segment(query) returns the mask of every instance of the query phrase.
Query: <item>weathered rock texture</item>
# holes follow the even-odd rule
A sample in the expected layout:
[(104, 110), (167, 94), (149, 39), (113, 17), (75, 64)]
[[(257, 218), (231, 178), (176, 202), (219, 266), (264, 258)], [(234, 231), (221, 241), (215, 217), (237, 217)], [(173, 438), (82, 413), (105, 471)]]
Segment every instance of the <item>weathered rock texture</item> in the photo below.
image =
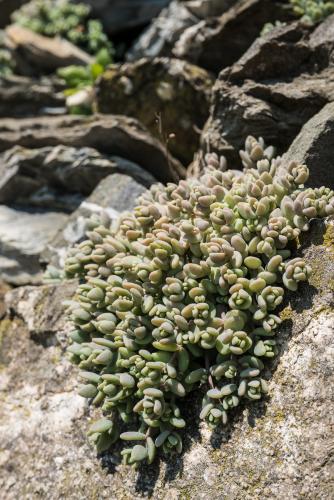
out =
[(170, 0), (75, 0), (79, 3), (86, 3), (92, 7), (92, 15), (98, 17), (104, 25), (105, 30), (112, 35), (133, 28), (147, 24), (150, 20), (158, 15), (161, 9), (168, 5)]
[(128, 174), (143, 186), (148, 187), (156, 180), (151, 174), (132, 162), (120, 157), (103, 155), (91, 148), (76, 148), (59, 145), (59, 146), (30, 149), (17, 146), (5, 152), (0, 155), (0, 203), (18, 203), (70, 212), (74, 210), (85, 197), (89, 195), (102, 179), (110, 174), (119, 173)]
[(83, 201), (77, 209), (73, 212), (64, 226), (55, 235), (49, 242), (41, 256), (41, 260), (46, 263), (50, 263), (57, 267), (63, 268), (68, 248), (84, 238), (87, 227), (87, 219), (93, 215), (100, 215), (103, 211), (107, 214), (111, 221), (115, 222), (121, 212), (128, 211), (135, 207), (137, 198), (146, 190), (143, 184), (135, 180), (135, 178), (119, 173), (114, 173), (113, 175), (109, 175), (99, 183), (90, 196)]
[(181, 164), (171, 156), (161, 144), (148, 133), (147, 129), (136, 120), (124, 116), (106, 115), (89, 117), (62, 116), (58, 117), (44, 117), (24, 119), (5, 119), (0, 121), (0, 152), (17, 145), (29, 148), (41, 148), (47, 146), (55, 146), (60, 144), (77, 148), (86, 147), (91, 147), (102, 153), (119, 156), (134, 162), (149, 172), (157, 179), (163, 182), (176, 181), (185, 176), (185, 171)]
[(6, 46), (11, 52), (15, 62), (16, 72), (23, 75), (33, 76), (40, 73), (51, 73), (61, 67), (68, 66), (72, 64), (81, 65), (85, 65), (92, 62), (92, 57), (68, 41), (63, 39), (46, 37), (33, 32), (26, 28), (14, 24), (6, 28), (5, 35), (5, 42)]
[(206, 19), (185, 30), (176, 44), (173, 50), (174, 55), (187, 60), (209, 70), (217, 73), (224, 68), (234, 63), (245, 51), (259, 35), (264, 24), (275, 19), (284, 19), (285, 14), (280, 3), (269, 0), (239, 0), (220, 17)]
[[(83, 399), (75, 394), (76, 368), (69, 365), (62, 353), (67, 328), (57, 312), (53, 318), (52, 312), (59, 311), (61, 299), (69, 297), (69, 285), (48, 286), (19, 290), (9, 294), (7, 302), (12, 314), (0, 323), (2, 336), (0, 381), (2, 392), (0, 411), (0, 430), (2, 438), (0, 457), (1, 464), (0, 485), (2, 496), (7, 500), (22, 498), (76, 499), (89, 498), (141, 499), (151, 494), (154, 499), (236, 499), (311, 498), (332, 499), (333, 488), (332, 443), (334, 369), (333, 361), (334, 317), (333, 307), (334, 239), (333, 225), (323, 234), (321, 223), (316, 223), (310, 236), (311, 246), (301, 249), (315, 269), (310, 286), (304, 286), (287, 300), (281, 315), (286, 321), (279, 333), (280, 357), (270, 374), (270, 394), (267, 401), (247, 406), (230, 427), (211, 436), (204, 424), (198, 432), (196, 401), (185, 402), (188, 420), (186, 450), (183, 456), (142, 469), (137, 473), (127, 467), (118, 465), (115, 456), (107, 453), (99, 460), (84, 438), (91, 414)], [(59, 332), (51, 338), (50, 332)]]
[(41, 283), (42, 279), (42, 269), (39, 262), (40, 255), (46, 247), (47, 243), (53, 239), (60, 228), (66, 223), (68, 216), (62, 212), (48, 211), (44, 211), (32, 212), (28, 209), (19, 208), (10, 208), (4, 205), (0, 205), (0, 279), (17, 286), (27, 284)]
[(178, 0), (173, 0), (167, 8), (163, 9), (157, 18), (152, 21), (152, 22), (136, 41), (127, 54), (127, 60), (131, 61), (145, 57), (153, 57), (170, 56), (173, 48), (182, 33), (189, 27), (199, 22), (199, 18), (188, 10), (187, 4)]
[(334, 163), (333, 159), (334, 151), (334, 102), (326, 105), (322, 110), (306, 123), (299, 134), (291, 145), (288, 151), (284, 156), (284, 164), (288, 164), (291, 160), (307, 165), (310, 171), (309, 183), (313, 186), (320, 186), (325, 185), (334, 189)]
[(169, 141), (169, 148), (172, 154), (178, 158), (185, 164), (189, 163), (198, 147), (199, 139), (199, 130), (204, 124), (209, 114), (209, 103), (213, 81), (211, 75), (203, 69), (180, 60), (163, 58), (142, 59), (137, 62), (114, 66), (105, 72), (97, 83), (96, 92), (97, 107), (99, 112), (123, 114), (137, 118), (147, 127), (154, 136), (166, 141), (170, 133), (175, 133), (175, 138)]
[(44, 77), (40, 79), (32, 79), (15, 75), (0, 79), (0, 117), (13, 117), (36, 116), (44, 114), (50, 114), (60, 112), (58, 111), (66, 112), (65, 99), (63, 92), (65, 86), (57, 79)]
[(237, 161), (237, 151), (242, 145), (244, 138), (249, 134), (256, 137), (263, 136), (266, 142), (274, 144), (282, 154), (287, 149), (305, 123), (326, 104), (334, 100), (334, 69), (333, 60), (334, 38), (333, 28), (334, 24), (334, 16), (331, 16), (312, 33), (309, 28), (296, 23), (276, 28), (264, 37), (258, 38), (237, 63), (221, 72), (213, 90), (213, 96), (210, 117), (205, 127), (201, 140), (203, 149), (220, 152), (233, 161)]

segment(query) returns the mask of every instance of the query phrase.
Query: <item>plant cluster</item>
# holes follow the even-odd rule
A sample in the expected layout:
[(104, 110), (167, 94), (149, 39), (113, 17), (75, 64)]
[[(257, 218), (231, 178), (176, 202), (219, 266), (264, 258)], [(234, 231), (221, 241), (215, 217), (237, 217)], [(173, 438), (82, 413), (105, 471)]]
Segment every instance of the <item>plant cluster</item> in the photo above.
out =
[(301, 258), (292, 256), (300, 233), (309, 229), (309, 219), (334, 214), (334, 192), (326, 188), (312, 189), (303, 187), (309, 176), (307, 166), (291, 163), (282, 173), (282, 159), (274, 157), (273, 147), (266, 148), (262, 139), (247, 137), (245, 151), (240, 152), (244, 168), (242, 173), (220, 169), (226, 163), (214, 154), (207, 154), (204, 174), (198, 179), (181, 180), (179, 184), (155, 185), (140, 198), (133, 212), (122, 216), (115, 227), (111, 227), (106, 217), (91, 219), (87, 239), (70, 250), (65, 266), (66, 276), (79, 276), (82, 280), (74, 300), (68, 303), (68, 310), (75, 327), (70, 336), (69, 357), (80, 369), (80, 394), (102, 409), (104, 417), (92, 424), (88, 437), (101, 453), (119, 439), (129, 443), (121, 452), (124, 463), (135, 465), (142, 461), (152, 462), (158, 449), (167, 454), (183, 450), (180, 430), (186, 426), (179, 404), (191, 391), (205, 391), (200, 416), (212, 427), (227, 423), (228, 416), (243, 400), (258, 401), (268, 390), (264, 374), (267, 363), (277, 354), (276, 335), (281, 321), (276, 310), (282, 303), (285, 289), (296, 291), (299, 283), (307, 281), (311, 272), (310, 266)]
[(328, 16), (334, 12), (334, 1), (332, 0), (327, 1), (323, 0), (290, 0), (293, 12), (305, 22), (309, 24), (316, 24), (324, 20)]
[(90, 18), (91, 9), (88, 5), (71, 3), (67, 0), (32, 0), (24, 5), (13, 14), (12, 18), (14, 22), (35, 32), (50, 37), (61, 36), (90, 54), (95, 55), (99, 53), (102, 48), (112, 55), (113, 50), (112, 45), (104, 31), (101, 22)]

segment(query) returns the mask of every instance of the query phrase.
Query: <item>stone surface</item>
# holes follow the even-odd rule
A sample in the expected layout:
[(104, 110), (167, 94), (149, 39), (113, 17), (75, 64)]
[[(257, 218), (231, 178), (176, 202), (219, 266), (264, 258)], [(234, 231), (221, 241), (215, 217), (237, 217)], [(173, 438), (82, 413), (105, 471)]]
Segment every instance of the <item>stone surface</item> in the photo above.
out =
[(60, 112), (64, 113), (66, 111), (65, 102), (65, 98), (63, 93), (64, 87), (62, 83), (54, 78), (49, 78), (33, 79), (14, 75), (12, 76), (4, 77), (0, 79), (0, 117), (15, 117), (36, 116), (44, 114), (56, 114)]
[(92, 15), (100, 19), (104, 25), (104, 29), (111, 35), (117, 34), (121, 32), (147, 24), (152, 18), (156, 17), (163, 8), (167, 6), (170, 0), (75, 0), (79, 3), (86, 3), (92, 7)]
[(277, 19), (284, 19), (285, 14), (280, 3), (269, 0), (239, 0), (219, 18), (210, 18), (202, 21), (184, 31), (174, 48), (173, 52), (175, 56), (186, 59), (195, 64), (217, 73), (222, 69), (232, 64), (239, 58), (258, 36), (265, 23)]
[(125, 116), (107, 115), (95, 115), (91, 117), (61, 116), (57, 117), (41, 117), (25, 119), (6, 119), (0, 120), (0, 152), (17, 145), (29, 148), (40, 148), (48, 146), (64, 145), (78, 148), (85, 147), (91, 147), (102, 153), (122, 157), (135, 163), (152, 174), (158, 180), (163, 182), (176, 181), (185, 175), (185, 171), (181, 164), (171, 156), (161, 144), (148, 133), (147, 129), (136, 120)]
[(170, 56), (173, 48), (176, 42), (179, 38), (182, 32), (189, 27), (199, 22), (199, 18), (188, 10), (187, 4), (178, 0), (173, 0), (168, 7), (162, 10), (159, 14), (139, 37), (127, 53), (127, 60), (131, 61), (145, 57), (152, 57)]
[(48, 242), (52, 240), (57, 232), (65, 223), (68, 216), (60, 212), (43, 211), (35, 212), (21, 208), (10, 208), (4, 205), (0, 205), (0, 279), (6, 282), (17, 286), (19, 285), (40, 283), (42, 278), (42, 269), (39, 262), (40, 255), (45, 248)]
[(334, 156), (334, 102), (328, 104), (317, 114), (306, 123), (284, 156), (284, 165), (293, 160), (307, 165), (310, 171), (309, 185), (320, 187), (323, 185), (334, 189), (334, 164), (333, 160)]
[[(84, 434), (91, 418), (98, 417), (75, 392), (78, 370), (69, 364), (62, 352), (67, 331), (59, 312), (55, 313), (56, 320), (48, 327), (48, 321), (68, 295), (61, 285), (56, 295), (55, 287), (29, 288), (12, 292), (7, 300), (12, 314), (1, 321), (0, 385), (2, 391), (0, 411), (1, 452), (0, 488), (4, 499), (30, 498), (71, 499), (93, 498), (142, 499), (148, 496), (158, 500), (179, 499), (222, 500), (294, 498), (330, 499), (334, 489), (332, 457), (333, 449), (332, 425), (334, 376), (333, 355), (334, 344), (333, 279), (327, 277), (333, 275), (333, 226), (324, 233), (320, 222), (314, 224), (309, 239), (314, 243), (302, 247), (301, 252), (307, 255), (315, 271), (310, 284), (288, 297), (281, 315), (286, 319), (278, 335), (281, 355), (268, 375), (270, 392), (266, 401), (249, 405), (236, 415), (234, 422), (227, 428), (212, 435), (204, 424), (198, 425), (196, 400), (188, 400), (185, 404), (188, 422), (184, 455), (140, 469), (138, 473), (127, 467), (118, 465), (115, 455), (107, 452), (99, 459), (87, 444)], [(43, 340), (43, 328), (50, 332), (59, 331), (52, 342)], [(49, 312), (41, 330), (40, 312)]]
[(92, 62), (92, 57), (68, 41), (60, 38), (49, 38), (33, 32), (26, 28), (13, 24), (6, 28), (5, 33), (5, 41), (6, 47), (10, 50), (15, 62), (16, 73), (29, 76), (42, 73), (51, 73), (61, 67), (68, 66), (72, 64), (81, 65), (85, 65)]
[[(132, 116), (139, 120), (158, 138), (166, 141), (170, 133), (175, 134), (175, 138), (170, 140), (168, 144), (171, 153), (178, 158), (185, 164), (189, 163), (198, 147), (199, 132), (209, 114), (209, 104), (211, 88), (213, 83), (211, 75), (203, 69), (180, 60), (165, 58), (155, 58), (154, 60), (142, 59), (137, 62), (120, 65), (115, 65), (106, 71), (99, 80), (96, 87), (96, 96), (98, 111), (104, 113), (112, 112)], [(156, 118), (160, 116), (158, 124)]]
[(16, 146), (0, 155), (0, 203), (18, 203), (70, 212), (76, 208), (86, 195), (87, 197), (103, 178), (113, 173), (123, 173), (129, 175), (142, 186), (149, 187), (155, 180), (151, 174), (129, 160), (114, 156), (103, 155), (91, 148), (77, 148), (59, 145), (59, 146), (30, 149)]
[[(311, 34), (309, 29), (296, 23), (276, 28), (253, 44), (240, 60), (231, 67), (221, 72), (214, 87), (210, 117), (204, 128), (201, 140), (203, 150), (215, 151), (225, 155), (231, 161), (230, 167), (240, 165), (238, 151), (247, 135), (262, 136), (268, 144), (275, 144), (280, 154), (286, 151), (304, 124), (326, 104), (334, 100), (334, 61), (333, 57), (334, 41), (332, 24), (326, 21)], [(329, 19), (334, 21), (334, 15)]]
[(113, 175), (109, 175), (100, 182), (88, 198), (84, 200), (76, 210), (72, 213), (67, 222), (55, 235), (53, 239), (49, 242), (41, 256), (42, 262), (49, 263), (59, 268), (63, 267), (68, 248), (84, 238), (87, 219), (94, 214), (100, 215), (103, 211), (108, 215), (112, 222), (117, 220), (119, 213), (130, 210), (136, 205), (136, 200), (146, 189), (143, 185), (130, 176), (118, 173), (114, 173)]
[(237, 0), (186, 0), (185, 4), (188, 10), (198, 17), (204, 19), (210, 17), (217, 17), (221, 15), (228, 10), (231, 6), (237, 2)]

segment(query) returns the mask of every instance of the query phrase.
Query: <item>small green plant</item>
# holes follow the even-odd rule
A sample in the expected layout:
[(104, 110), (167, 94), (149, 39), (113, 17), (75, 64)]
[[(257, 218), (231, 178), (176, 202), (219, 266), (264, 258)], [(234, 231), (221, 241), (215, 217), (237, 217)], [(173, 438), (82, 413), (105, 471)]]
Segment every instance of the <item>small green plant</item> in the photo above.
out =
[(13, 14), (12, 18), (14, 22), (35, 32), (46, 36), (53, 37), (58, 36), (63, 37), (90, 54), (95, 55), (99, 53), (101, 49), (106, 49), (111, 57), (113, 53), (113, 47), (107, 36), (104, 32), (101, 22), (98, 20), (89, 19), (91, 8), (84, 4), (73, 4), (66, 0), (33, 0), (23, 6)]
[(92, 424), (88, 439), (96, 445), (98, 452), (105, 451), (120, 438), (127, 444), (121, 452), (124, 463), (135, 466), (140, 462), (152, 463), (158, 449), (167, 454), (182, 451), (182, 431), (186, 426), (180, 404), (189, 392), (202, 391), (204, 395), (200, 417), (212, 427), (226, 424), (229, 416), (242, 400), (257, 401), (269, 391), (265, 375), (268, 364), (277, 354), (276, 336), (281, 322), (276, 310), (282, 303), (285, 290), (296, 291), (299, 284), (308, 280), (312, 269), (303, 259), (294, 255), (297, 240), (302, 232), (308, 231), (310, 218), (327, 216), (334, 213), (334, 192), (326, 188), (313, 189), (303, 187), (308, 177), (308, 167), (293, 162), (283, 170), (280, 158), (273, 158), (273, 147), (266, 148), (263, 141), (248, 137), (245, 150), (240, 152), (244, 168), (242, 175), (220, 169), (225, 163), (214, 154), (207, 155), (205, 171), (200, 179), (181, 180), (179, 184), (155, 185), (140, 198), (134, 211), (121, 217), (116, 227), (111, 227), (106, 217), (91, 219), (86, 239), (69, 252), (65, 267), (66, 275), (81, 278), (75, 299), (67, 304), (74, 327), (68, 352), (70, 359), (81, 368), (79, 393), (102, 410), (104, 417)]
[(289, 0), (292, 7), (294, 14), (299, 17), (305, 22), (309, 24), (316, 24), (324, 20), (328, 16), (334, 12), (334, 1), (314, 0)]
[(264, 36), (271, 32), (274, 28), (281, 27), (286, 25), (286, 23), (280, 21), (276, 21), (273, 23), (266, 23), (263, 27), (261, 31), (260, 36)]

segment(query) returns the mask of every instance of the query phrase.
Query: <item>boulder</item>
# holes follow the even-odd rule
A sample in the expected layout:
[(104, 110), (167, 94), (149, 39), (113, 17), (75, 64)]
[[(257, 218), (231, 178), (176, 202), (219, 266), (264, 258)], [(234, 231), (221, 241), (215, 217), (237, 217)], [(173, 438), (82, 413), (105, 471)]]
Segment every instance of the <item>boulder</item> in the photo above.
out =
[(286, 15), (280, 3), (269, 0), (239, 0), (220, 17), (206, 19), (185, 30), (175, 45), (173, 52), (175, 56), (185, 59), (206, 69), (217, 73), (224, 68), (234, 63), (245, 51), (259, 35), (265, 23), (277, 19), (284, 19)]
[(310, 171), (309, 185), (319, 187), (325, 185), (334, 189), (334, 102), (328, 104), (317, 114), (305, 124), (285, 155), (283, 157), (283, 164), (286, 165), (291, 161), (295, 161), (307, 165)]
[[(332, 23), (327, 20), (312, 33), (312, 29), (295, 23), (275, 28), (265, 36), (257, 39), (249, 49), (235, 64), (221, 72), (213, 89), (212, 105), (209, 119), (204, 128), (201, 140), (203, 150), (215, 151), (226, 156), (231, 162), (230, 167), (240, 166), (238, 151), (243, 145), (244, 138), (248, 135), (264, 138), (267, 144), (276, 144), (279, 154), (286, 151), (305, 123), (328, 103), (334, 101), (334, 68), (332, 55), (334, 46)], [(330, 18), (334, 23), (334, 15)]]
[(52, 240), (59, 229), (66, 223), (68, 216), (62, 212), (42, 211), (33, 212), (28, 208), (11, 208), (4, 205), (0, 205), (0, 279), (16, 286), (27, 284), (41, 283), (42, 277), (42, 270), (39, 260), (40, 255), (45, 248), (48, 242)]
[(44, 77), (35, 79), (14, 75), (0, 78), (0, 117), (22, 117), (64, 113), (66, 112), (65, 97), (63, 93), (64, 85), (57, 79), (53, 77), (49, 78)]
[(88, 196), (103, 178), (111, 174), (122, 173), (129, 175), (142, 186), (149, 187), (155, 180), (153, 176), (131, 161), (115, 156), (102, 155), (92, 148), (77, 148), (59, 145), (59, 146), (30, 149), (19, 146), (14, 147), (4, 153), (0, 154), (0, 203), (19, 203), (37, 207), (70, 212), (77, 208), (84, 197)]
[(23, 119), (0, 119), (0, 152), (9, 149), (15, 145), (19, 145), (28, 148), (42, 148), (48, 146), (55, 146), (60, 144), (77, 148), (90, 147), (104, 154), (119, 156), (135, 163), (152, 174), (158, 180), (163, 182), (176, 181), (185, 176), (185, 170), (180, 163), (169, 154), (161, 143), (150, 135), (145, 127), (136, 120), (125, 116), (106, 115), (88, 117), (62, 116), (29, 118)]
[(5, 31), (5, 45), (10, 50), (15, 62), (16, 73), (28, 76), (55, 72), (58, 68), (71, 65), (86, 65), (92, 62), (92, 57), (68, 41), (60, 38), (51, 38), (43, 36), (18, 25), (14, 24), (7, 27)]
[[(331, 459), (332, 455), (333, 373), (333, 341), (334, 337), (333, 284), (327, 277), (333, 276), (333, 226), (328, 226), (325, 232), (322, 223), (316, 222), (310, 235), (311, 245), (302, 246), (302, 251), (313, 266), (315, 272), (309, 285), (300, 288), (299, 292), (289, 296), (281, 315), (285, 320), (278, 334), (280, 355), (269, 373), (269, 395), (266, 401), (248, 404), (238, 413), (230, 426), (213, 434), (196, 418), (199, 401), (191, 399), (184, 402), (187, 423), (185, 453), (136, 470), (126, 466), (121, 466), (112, 451), (98, 458), (84, 436), (90, 421), (99, 417), (76, 392), (77, 382), (77, 368), (70, 365), (63, 353), (64, 338), (67, 332), (59, 311), (61, 301), (68, 298), (68, 290), (61, 285), (16, 291), (6, 300), (12, 314), (1, 321), (0, 330), (2, 334), (0, 383), (2, 394), (0, 410), (1, 452), (0, 486), (3, 497), (9, 500), (26, 496), (33, 498), (129, 498), (140, 499), (151, 497), (158, 500), (195, 498), (201, 500), (209, 498), (218, 499), (331, 498), (334, 486)], [(48, 341), (43, 339), (44, 328), (48, 335)]]
[(170, 0), (74, 0), (78, 3), (87, 3), (92, 9), (92, 16), (100, 19), (104, 26), (105, 31), (110, 35), (118, 34), (134, 28), (140, 27), (150, 22), (152, 18), (156, 17), (163, 8), (167, 6)]
[[(120, 65), (115, 65), (106, 71), (98, 81), (96, 87), (96, 98), (98, 111), (104, 113), (120, 113), (137, 118), (148, 128), (153, 135), (167, 142), (171, 153), (185, 164), (189, 163), (198, 147), (199, 139), (199, 130), (204, 124), (209, 113), (209, 102), (213, 79), (209, 73), (198, 67), (177, 59), (155, 58), (154, 60), (142, 59), (137, 62)], [(169, 134), (175, 134), (175, 138), (168, 140)]]
[(112, 224), (118, 219), (120, 213), (126, 211), (133, 209), (136, 205), (137, 198), (147, 190), (144, 186), (133, 178), (121, 173), (114, 173), (113, 175), (109, 175), (100, 182), (88, 198), (83, 201), (80, 205), (70, 216), (65, 225), (58, 230), (53, 239), (49, 241), (45, 249), (41, 255), (41, 260), (52, 265), (57, 268), (62, 268), (69, 247), (80, 241), (84, 238), (87, 227), (87, 219), (93, 215), (107, 215)]
[(168, 7), (162, 10), (159, 14), (139, 37), (127, 53), (126, 57), (129, 62), (144, 57), (155, 58), (153, 57), (171, 56), (173, 47), (180, 36), (187, 28), (199, 22), (199, 18), (188, 10), (187, 4), (178, 0), (173, 0)]

